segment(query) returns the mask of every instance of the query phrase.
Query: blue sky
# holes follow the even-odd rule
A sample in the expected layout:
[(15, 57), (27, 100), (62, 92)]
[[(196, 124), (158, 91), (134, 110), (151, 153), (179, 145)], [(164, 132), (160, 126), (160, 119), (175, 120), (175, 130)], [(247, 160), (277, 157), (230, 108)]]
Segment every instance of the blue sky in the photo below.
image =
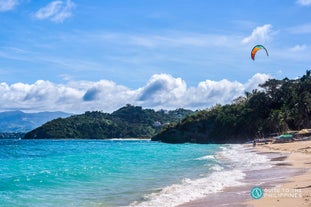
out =
[[(252, 89), (269, 78), (294, 78), (302, 75), (310, 67), (311, 55), (311, 0), (237, 0), (233, 1), (223, 0), (212, 1), (206, 0), (124, 0), (120, 1), (46, 0), (37, 1), (31, 0), (0, 0), (0, 94), (0, 110), (10, 110), (21, 109), (25, 111), (60, 110), (71, 112), (82, 112), (86, 110), (96, 110), (111, 111), (127, 103), (155, 108), (176, 108), (183, 107), (195, 109), (208, 107), (218, 103), (227, 103), (247, 90)], [(255, 44), (262, 44), (269, 50), (269, 58), (262, 50), (257, 53), (255, 62), (250, 57), (250, 51)]]

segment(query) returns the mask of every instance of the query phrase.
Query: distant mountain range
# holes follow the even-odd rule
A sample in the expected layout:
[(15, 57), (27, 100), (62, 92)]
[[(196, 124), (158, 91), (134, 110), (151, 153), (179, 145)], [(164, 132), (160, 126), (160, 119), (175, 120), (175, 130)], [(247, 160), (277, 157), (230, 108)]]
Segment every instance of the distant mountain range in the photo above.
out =
[(0, 112), (0, 133), (10, 133), (23, 132), (27, 132), (36, 128), (49, 121), (58, 118), (65, 118), (71, 115), (71, 114), (66, 113), (62, 112), (49, 112), (29, 113), (25, 113), (21, 111), (10, 111), (6, 112)]

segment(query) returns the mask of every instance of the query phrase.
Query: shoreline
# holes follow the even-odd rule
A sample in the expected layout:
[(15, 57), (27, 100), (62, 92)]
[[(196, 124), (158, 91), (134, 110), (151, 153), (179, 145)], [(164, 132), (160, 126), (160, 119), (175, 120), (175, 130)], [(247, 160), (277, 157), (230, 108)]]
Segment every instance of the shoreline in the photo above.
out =
[(283, 165), (279, 166), (288, 170), (293, 169), (297, 169), (301, 172), (293, 176), (287, 176), (286, 181), (279, 184), (275, 184), (270, 188), (267, 189), (266, 195), (262, 198), (257, 200), (253, 199), (246, 202), (245, 203), (251, 206), (257, 207), (268, 206), (277, 206), (288, 207), (292, 206), (309, 207), (311, 206), (311, 141), (303, 141), (299, 142), (295, 142), (276, 144), (258, 145), (255, 150), (261, 153), (265, 153), (274, 152), (287, 153), (288, 155), (284, 160)]
[[(208, 195), (202, 199), (192, 201), (178, 206), (179, 207), (227, 206), (246, 207), (284, 206), (285, 207), (294, 206), (311, 207), (311, 141), (303, 141), (305, 142), (284, 143), (280, 144), (258, 145), (254, 148), (250, 145), (245, 145), (251, 150), (257, 153), (266, 155), (270, 160), (273, 167), (261, 170), (253, 170), (245, 171), (246, 175), (243, 181), (245, 185), (236, 187), (225, 188), (222, 192)], [(259, 199), (253, 199), (250, 195), (250, 191), (255, 186), (260, 186), (265, 192), (264, 196)], [(281, 194), (283, 190), (285, 193)]]

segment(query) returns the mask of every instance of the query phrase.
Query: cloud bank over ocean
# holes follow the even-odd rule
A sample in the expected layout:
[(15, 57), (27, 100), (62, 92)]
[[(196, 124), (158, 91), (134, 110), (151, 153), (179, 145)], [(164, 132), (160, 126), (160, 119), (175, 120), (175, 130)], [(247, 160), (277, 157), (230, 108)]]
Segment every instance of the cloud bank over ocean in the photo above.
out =
[(216, 104), (223, 104), (230, 103), (233, 99), (243, 95), (245, 91), (250, 91), (258, 87), (258, 84), (263, 83), (272, 77), (266, 74), (257, 73), (246, 82), (242, 83), (225, 79), (217, 81), (207, 80), (200, 82), (195, 86), (187, 86), (187, 83), (181, 78), (173, 76), (169, 74), (154, 74), (144, 86), (134, 89), (129, 88), (108, 80), (102, 80), (94, 82), (88, 81), (70, 81), (64, 84), (58, 84), (44, 80), (39, 80), (32, 84), (20, 83), (8, 84), (4, 82), (0, 83), (0, 111), (16, 110), (31, 111), (62, 111), (74, 113), (80, 113), (86, 111), (98, 110), (108, 112), (115, 110), (127, 104), (140, 105), (147, 108), (162, 109), (170, 109), (181, 108), (200, 109), (207, 108)]

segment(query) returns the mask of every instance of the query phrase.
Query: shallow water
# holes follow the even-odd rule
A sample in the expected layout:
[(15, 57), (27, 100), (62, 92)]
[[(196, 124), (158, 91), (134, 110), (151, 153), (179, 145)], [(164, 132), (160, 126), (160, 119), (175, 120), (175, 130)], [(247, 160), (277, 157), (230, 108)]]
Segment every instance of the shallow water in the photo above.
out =
[(242, 164), (251, 167), (262, 166), (266, 161), (262, 155), (254, 160), (252, 152), (247, 152), (242, 146), (217, 145), (179, 144), (175, 145), (143, 140), (17, 140), (0, 140), (0, 206), (129, 206), (174, 206), (203, 196), (209, 193), (219, 191), (228, 186), (240, 185), (243, 177), (243, 169), (239, 164), (241, 160), (239, 151), (253, 159)]

